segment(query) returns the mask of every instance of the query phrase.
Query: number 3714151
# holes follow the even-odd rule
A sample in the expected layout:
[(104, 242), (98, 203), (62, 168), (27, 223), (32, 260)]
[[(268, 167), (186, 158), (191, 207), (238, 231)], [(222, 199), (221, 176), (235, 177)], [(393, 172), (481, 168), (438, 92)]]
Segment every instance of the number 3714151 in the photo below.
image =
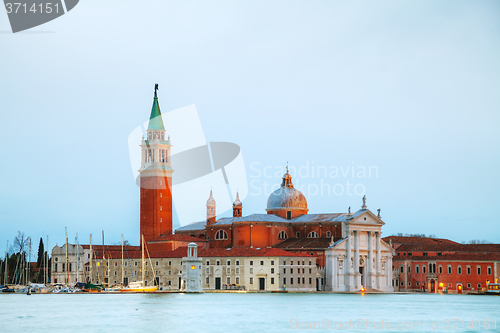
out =
[(497, 324), (496, 319), (494, 320), (487, 319), (481, 320), (467, 320), (461, 319), (463, 320), (455, 319), (444, 319), (445, 329), (456, 329), (460, 328), (465, 329), (497, 329)]
[(59, 3), (42, 3), (38, 4), (34, 3), (30, 6), (25, 3), (5, 3), (6, 9), (8, 14), (15, 13), (13, 14), (22, 13), (46, 13), (48, 14), (53, 12), (58, 14), (59, 10)]

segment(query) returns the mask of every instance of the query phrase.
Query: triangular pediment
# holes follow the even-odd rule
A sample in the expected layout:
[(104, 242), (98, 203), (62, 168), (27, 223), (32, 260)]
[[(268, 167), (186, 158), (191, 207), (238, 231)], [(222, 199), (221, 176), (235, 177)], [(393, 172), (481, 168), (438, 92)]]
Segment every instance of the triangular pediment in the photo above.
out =
[(367, 224), (380, 225), (384, 225), (385, 223), (376, 215), (366, 208), (365, 210), (360, 210), (353, 214), (353, 219), (348, 222), (351, 224)]

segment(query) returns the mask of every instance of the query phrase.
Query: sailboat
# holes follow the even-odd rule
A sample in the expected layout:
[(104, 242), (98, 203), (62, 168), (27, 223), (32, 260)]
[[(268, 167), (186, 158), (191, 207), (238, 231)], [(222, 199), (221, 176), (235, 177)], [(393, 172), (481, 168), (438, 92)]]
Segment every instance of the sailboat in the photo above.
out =
[(144, 282), (145, 280), (145, 261), (144, 250), (145, 244), (144, 237), (142, 234), (142, 281), (136, 281), (132, 282), (126, 287), (119, 289), (120, 292), (142, 293), (150, 292), (154, 292), (158, 290), (158, 286), (146, 286)]

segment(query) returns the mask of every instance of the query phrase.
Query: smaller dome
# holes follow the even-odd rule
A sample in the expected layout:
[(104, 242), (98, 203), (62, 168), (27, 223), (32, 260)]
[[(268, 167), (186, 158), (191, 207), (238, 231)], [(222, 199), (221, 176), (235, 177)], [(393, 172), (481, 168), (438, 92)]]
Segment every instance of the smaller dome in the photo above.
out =
[(307, 211), (307, 201), (303, 194), (298, 190), (294, 188), (291, 175), (288, 172), (288, 166), (287, 171), (283, 176), (283, 180), (280, 188), (273, 192), (268, 198), (267, 207), (266, 211), (287, 210), (303, 210)]
[(214, 199), (212, 194), (212, 190), (210, 190), (210, 196), (208, 200), (207, 201), (207, 206), (214, 206), (216, 205), (216, 201)]
[(242, 203), (239, 198), (239, 194), (237, 191), (236, 198), (236, 199), (233, 204), (233, 207), (242, 207)]

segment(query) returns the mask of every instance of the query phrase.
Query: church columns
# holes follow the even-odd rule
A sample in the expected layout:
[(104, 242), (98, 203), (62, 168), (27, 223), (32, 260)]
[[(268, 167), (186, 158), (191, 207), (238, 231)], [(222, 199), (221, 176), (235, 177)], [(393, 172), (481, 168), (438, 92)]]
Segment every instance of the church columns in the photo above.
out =
[(348, 229), (347, 233), (346, 248), (345, 273), (344, 274), (345, 285), (346, 291), (350, 291), (350, 284), (351, 264), (351, 233)]
[(392, 257), (389, 255), (387, 260), (386, 263), (387, 282), (387, 285), (390, 289), (392, 285)]
[(338, 275), (339, 267), (338, 260), (338, 256), (334, 255), (332, 258), (332, 283), (332, 290), (337, 290), (338, 286)]
[(367, 280), (367, 288), (373, 288), (372, 284), (373, 266), (373, 233), (372, 231), (368, 231), (368, 257), (367, 264), (365, 265), (367, 272), (366, 270)]
[(381, 264), (381, 254), (380, 241), (381, 243), (380, 236), (380, 232), (376, 232), (375, 235), (376, 233), (376, 288), (379, 289), (380, 289), (380, 280), (381, 270), (380, 272)]
[(354, 230), (355, 253), (355, 255), (353, 260), (354, 272), (354, 280), (355, 278), (354, 284), (357, 291), (360, 287), (359, 283), (360, 278), (359, 267), (359, 232)]

